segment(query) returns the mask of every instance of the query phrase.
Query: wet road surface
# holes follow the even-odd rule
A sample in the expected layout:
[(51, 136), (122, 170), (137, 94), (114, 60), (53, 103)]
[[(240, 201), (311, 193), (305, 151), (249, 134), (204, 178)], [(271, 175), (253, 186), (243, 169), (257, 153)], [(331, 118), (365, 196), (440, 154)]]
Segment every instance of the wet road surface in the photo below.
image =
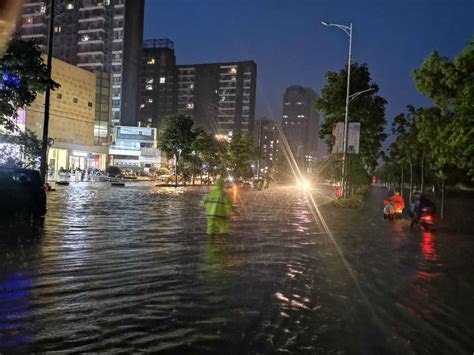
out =
[[(385, 222), (381, 216), (381, 203), (387, 192), (375, 187), (369, 194), (362, 210), (350, 211), (321, 206), (321, 212), (341, 252), (328, 236), (305, 194), (291, 188), (275, 187), (265, 191), (233, 191), (230, 195), (238, 206), (239, 214), (233, 217), (230, 236), (209, 238), (205, 233), (205, 219), (199, 204), (205, 189), (160, 189), (147, 184), (131, 184), (123, 189), (100, 185), (77, 184), (49, 194), (49, 212), (43, 226), (27, 226), (13, 222), (1, 225), (0, 274), (0, 352), (64, 351), (69, 352), (109, 352), (222, 353), (401, 354), (472, 353), (474, 346), (473, 236), (441, 230), (430, 233), (408, 229), (408, 221)], [(323, 187), (312, 192), (315, 202), (322, 205), (326, 200)]]

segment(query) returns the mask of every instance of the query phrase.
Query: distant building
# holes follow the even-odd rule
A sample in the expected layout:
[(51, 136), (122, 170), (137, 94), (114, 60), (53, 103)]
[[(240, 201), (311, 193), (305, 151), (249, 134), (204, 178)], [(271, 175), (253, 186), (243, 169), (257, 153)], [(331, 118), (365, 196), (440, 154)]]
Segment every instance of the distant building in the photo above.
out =
[(140, 83), (140, 97), (138, 109), (139, 120), (143, 125), (159, 128), (163, 117), (176, 114), (185, 114), (190, 116), (194, 121), (196, 125), (219, 135), (231, 136), (233, 132), (253, 132), (255, 114), (256, 84), (257, 67), (254, 61), (176, 65), (176, 58), (174, 50), (174, 43), (168, 39), (151, 39), (144, 41)]
[(155, 128), (160, 128), (163, 117), (177, 113), (177, 74), (176, 59), (174, 51), (174, 45), (172, 41), (168, 39), (151, 39), (144, 41), (143, 48), (143, 55), (140, 79), (140, 91), (139, 110), (138, 117), (143, 126), (149, 125)]
[(178, 65), (178, 112), (190, 115), (198, 126), (218, 134), (230, 135), (234, 132), (246, 132), (253, 133), (255, 110), (257, 65), (252, 61), (185, 65)]
[[(98, 81), (93, 73), (53, 58), (52, 73), (52, 79), (61, 84), (61, 88), (51, 91), (49, 133), (49, 137), (55, 140), (49, 151), (48, 162), (51, 171), (56, 175), (60, 168), (70, 169), (78, 167), (82, 169), (93, 168), (105, 169), (107, 162), (108, 147), (101, 144), (96, 138), (94, 132), (97, 126), (96, 116), (102, 113), (108, 115), (107, 111), (102, 112), (96, 101), (96, 90)], [(32, 130), (38, 137), (42, 137), (44, 117), (44, 94), (38, 93), (36, 100), (26, 108), (21, 119), (25, 124), (26, 128)], [(105, 97), (106, 102), (111, 97)]]
[(117, 126), (113, 130), (113, 134), (112, 143), (109, 149), (111, 165), (127, 168), (136, 167), (146, 168), (157, 167), (161, 167), (162, 161), (162, 156), (157, 148), (157, 129), (149, 127)]
[(257, 145), (260, 149), (261, 154), (260, 165), (261, 173), (268, 172), (272, 166), (280, 157), (281, 142), (280, 141), (280, 132), (281, 128), (279, 123), (273, 120), (262, 118), (255, 121), (255, 133), (254, 138)]
[[(144, 0), (83, 0), (81, 1), (65, 1), (57, 2), (54, 31), (54, 37), (53, 56), (69, 63), (90, 71), (100, 71), (112, 74), (112, 124), (137, 125), (136, 111), (138, 100), (138, 81), (143, 33)], [(47, 44), (49, 13), (47, 2), (34, 0), (24, 0), (22, 16), (17, 26), (21, 39), (36, 40), (45, 53)]]
[(318, 152), (319, 132), (319, 115), (314, 108), (314, 104), (317, 98), (316, 94), (312, 89), (299, 86), (292, 86), (287, 88), (283, 98), (283, 104), (282, 127), (289, 145), (296, 161), (302, 163), (312, 161), (317, 159)]

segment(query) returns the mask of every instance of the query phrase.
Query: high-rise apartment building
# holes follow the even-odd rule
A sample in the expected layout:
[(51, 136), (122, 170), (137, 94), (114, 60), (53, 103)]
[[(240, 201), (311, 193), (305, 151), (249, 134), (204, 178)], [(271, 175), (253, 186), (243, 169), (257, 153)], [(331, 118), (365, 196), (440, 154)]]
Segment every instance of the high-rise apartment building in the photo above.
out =
[(255, 110), (257, 65), (252, 61), (246, 61), (219, 63), (191, 64), (176, 65), (176, 59), (173, 42), (168, 39), (151, 39), (144, 41), (143, 50), (142, 66), (140, 80), (140, 97), (138, 111), (139, 121), (144, 125), (159, 128), (163, 117), (179, 113), (189, 115), (194, 121), (196, 125), (215, 133), (228, 136), (233, 132), (246, 132), (253, 133)]
[(283, 98), (283, 104), (282, 127), (291, 150), (297, 162), (306, 162), (315, 160), (318, 154), (319, 130), (319, 115), (314, 108), (314, 104), (317, 98), (316, 94), (312, 89), (299, 86), (292, 86), (287, 88)]
[(280, 153), (281, 145), (280, 131), (281, 127), (279, 123), (273, 120), (262, 118), (255, 121), (255, 141), (259, 149), (261, 157), (260, 160), (260, 173), (267, 173), (274, 163), (281, 157)]
[(149, 125), (155, 128), (159, 128), (163, 117), (177, 113), (177, 74), (176, 59), (174, 51), (174, 45), (172, 41), (168, 39), (150, 39), (143, 42), (143, 55), (140, 82), (140, 95), (138, 117), (142, 125)]
[(228, 135), (232, 132), (246, 132), (253, 133), (255, 110), (257, 66), (255, 62), (251, 61), (215, 63), (208, 64), (178, 65), (178, 112), (190, 115), (198, 126), (215, 133)]
[[(138, 79), (140, 67), (143, 30), (144, 0), (57, 0), (55, 9), (53, 56), (64, 61), (90, 71), (99, 71), (111, 73), (112, 77), (112, 124), (137, 125), (136, 111), (138, 100)], [(22, 16), (17, 27), (20, 37), (24, 39), (35, 39), (45, 52), (48, 38), (49, 1), (24, 0)]]

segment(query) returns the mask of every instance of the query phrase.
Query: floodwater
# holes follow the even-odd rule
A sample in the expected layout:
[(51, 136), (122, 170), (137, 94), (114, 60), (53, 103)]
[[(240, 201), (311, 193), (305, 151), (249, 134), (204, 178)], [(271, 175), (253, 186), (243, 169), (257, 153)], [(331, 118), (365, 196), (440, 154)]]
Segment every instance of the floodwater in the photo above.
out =
[[(292, 188), (274, 187), (264, 191), (229, 191), (239, 212), (232, 218), (230, 235), (209, 237), (205, 233), (205, 218), (199, 204), (205, 188), (160, 188), (138, 183), (121, 188), (80, 183), (49, 193), (49, 211), (44, 223), (30, 226), (14, 221), (0, 225), (0, 352), (111, 352), (220, 353), (397, 354), (473, 353), (474, 347), (474, 239), (470, 235), (454, 234), (442, 228), (432, 233), (409, 229), (407, 220), (390, 222), (382, 220), (380, 204), (386, 192), (380, 188), (372, 189), (362, 210), (349, 211), (321, 206), (321, 212), (335, 240), (329, 238), (305, 194)], [(315, 202), (322, 205), (326, 200), (323, 187), (312, 192)]]

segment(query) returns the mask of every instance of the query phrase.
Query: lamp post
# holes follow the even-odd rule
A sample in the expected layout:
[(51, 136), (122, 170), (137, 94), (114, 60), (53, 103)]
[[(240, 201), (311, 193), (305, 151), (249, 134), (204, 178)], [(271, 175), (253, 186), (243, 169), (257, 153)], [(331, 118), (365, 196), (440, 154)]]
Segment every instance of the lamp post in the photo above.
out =
[[(46, 183), (48, 166), (48, 143), (49, 123), (50, 103), (50, 99), (51, 89), (49, 84), (45, 93), (44, 123), (43, 124), (42, 146), (40, 166), (40, 173), (44, 183)], [(55, 0), (51, 0), (50, 3), (49, 16), (50, 16), (49, 20), (48, 51), (47, 62), (48, 80), (51, 80), (52, 61), (53, 51), (53, 40), (54, 28), (55, 6)]]
[(179, 186), (178, 185), (178, 165), (179, 155), (180, 155), (182, 150), (181, 149), (177, 149), (176, 157), (175, 162), (175, 187)]
[(192, 153), (191, 153), (193, 158), (192, 163), (192, 186), (195, 186), (195, 159), (196, 153), (193, 149)]
[(349, 38), (349, 51), (348, 58), (347, 81), (346, 99), (345, 110), (344, 131), (343, 148), (342, 171), (342, 182), (341, 186), (343, 190), (343, 196), (347, 198), (346, 179), (346, 174), (347, 166), (346, 162), (347, 156), (348, 125), (349, 102), (350, 100), (350, 83), (351, 61), (352, 33), (352, 23), (348, 26), (336, 24), (329, 23), (322, 21), (321, 23), (325, 26), (331, 26), (339, 28), (347, 34)]

